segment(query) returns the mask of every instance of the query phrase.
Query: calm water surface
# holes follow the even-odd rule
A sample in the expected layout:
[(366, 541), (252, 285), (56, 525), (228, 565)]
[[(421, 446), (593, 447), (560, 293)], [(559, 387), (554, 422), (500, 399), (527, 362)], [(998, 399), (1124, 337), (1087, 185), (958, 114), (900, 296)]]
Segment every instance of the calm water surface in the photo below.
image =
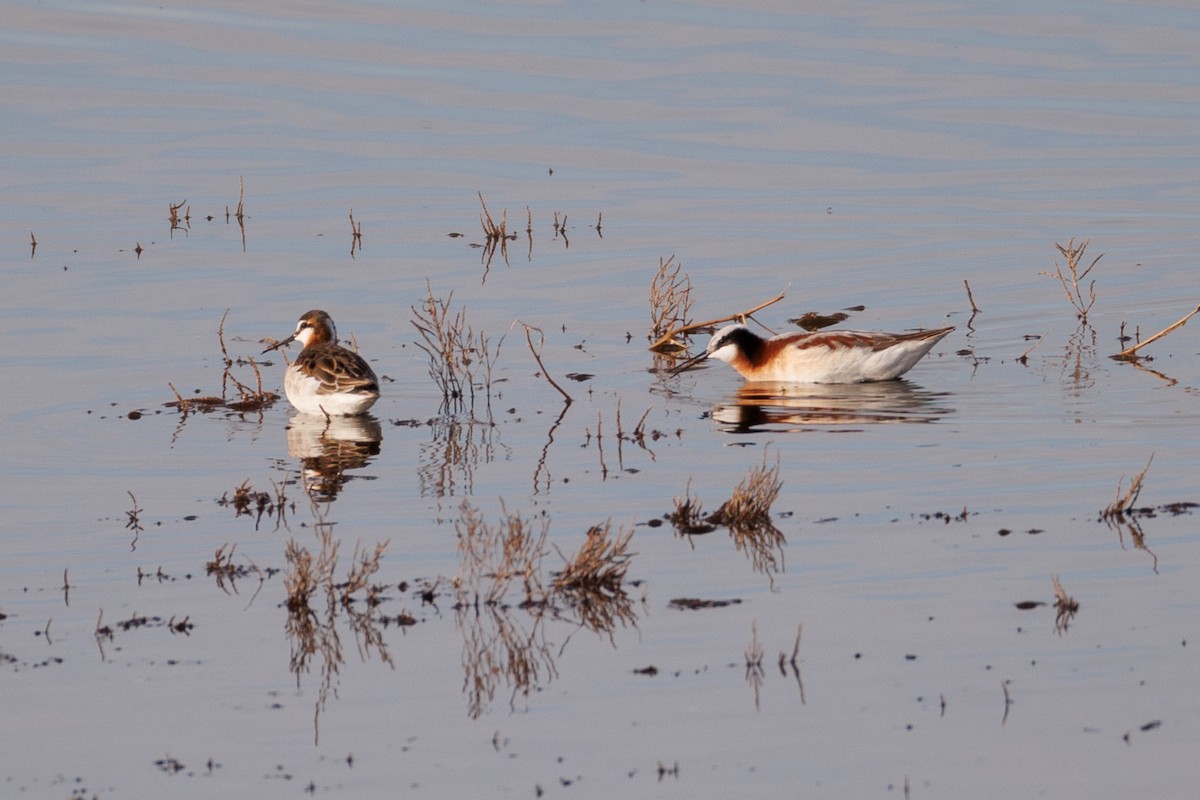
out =
[[(633, 3), (602, 10), (571, 4), (275, 4), (10, 3), (0, 27), (0, 317), (6, 337), (0, 619), (7, 730), (0, 780), (5, 796), (471, 796), (1192, 797), (1197, 781), (1200, 570), (1196, 475), (1200, 358), (1195, 322), (1148, 347), (1139, 366), (1110, 361), (1122, 331), (1146, 338), (1196, 307), (1200, 164), (1200, 14), (1185, 4), (811, 4)], [(800, 313), (864, 306), (847, 324), (866, 329), (959, 328), (896, 386), (749, 389), (722, 363), (672, 377), (647, 349), (650, 278), (673, 255), (691, 281), (696, 320), (728, 315), (788, 292), (757, 318), (779, 330)], [(237, 380), (256, 386), (249, 359), (312, 306), (328, 310), (384, 378), (384, 395), (368, 420), (326, 428), (295, 417), (283, 399), (259, 412), (179, 413), (174, 396), (229, 396), (219, 327)], [(514, 513), (548, 534), (540, 573), (547, 583), (595, 524), (633, 533), (625, 594), (602, 605), (524, 609), (516, 586), (501, 607), (455, 611), (463, 502), (494, 527)], [(489, 402), (446, 414), (411, 320), (430, 291), (498, 348)], [(378, 607), (312, 600), (313, 618), (286, 609), (287, 542), (316, 551), (322, 529), (340, 544), (336, 581), (381, 541)], [(782, 484), (769, 537), (679, 536), (661, 518), (689, 495), (713, 511), (753, 469), (777, 460)], [(1088, 240), (1097, 301), (1083, 326), (1050, 272), (1069, 239)], [(1099, 513), (1151, 458), (1135, 521), (1106, 526)], [(486, 267), (479, 196), (517, 238)], [(544, 368), (575, 398), (569, 407), (542, 376), (520, 323), (542, 330)], [(1080, 607), (1056, 627), (1054, 576)], [(220, 581), (205, 570), (220, 547), (241, 577)], [(281, 392), (282, 359), (263, 367), (264, 390)], [(679, 598), (735, 603), (695, 611), (671, 604)]]

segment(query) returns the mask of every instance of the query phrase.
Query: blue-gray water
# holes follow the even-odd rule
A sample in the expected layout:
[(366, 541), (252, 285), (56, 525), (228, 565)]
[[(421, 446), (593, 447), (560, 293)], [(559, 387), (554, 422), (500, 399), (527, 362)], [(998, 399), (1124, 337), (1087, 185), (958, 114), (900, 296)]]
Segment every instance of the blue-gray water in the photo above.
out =
[[(1146, 338), (1196, 308), (1200, 162), (1200, 14), (1183, 4), (845, 4), (523, 4), (280, 3), (260, 12), (237, 3), (11, 3), (0, 28), (0, 318), (6, 338), (0, 558), (0, 656), (8, 672), (0, 781), (11, 796), (378, 796), (483, 796), (1190, 797), (1197, 780), (1197, 515), (1164, 507), (1200, 499), (1195, 477), (1200, 359), (1196, 321), (1149, 346), (1140, 366), (1111, 361), (1121, 332)], [(647, 349), (649, 280), (672, 254), (692, 281), (695, 319), (722, 317), (788, 292), (757, 318), (779, 330), (800, 313), (865, 305), (847, 324), (862, 328), (959, 327), (897, 386), (815, 390), (758, 404), (722, 363), (671, 378)], [(300, 467), (322, 441), (280, 401), (260, 414), (180, 413), (166, 402), (223, 391), (219, 323), (231, 358), (254, 356), (310, 307), (326, 308), (385, 380), (374, 414), (382, 434), (330, 503), (309, 504)], [(511, 512), (547, 529), (546, 582), (597, 523), (633, 532), (626, 621), (601, 634), (578, 624), (578, 610), (456, 613), (456, 526), (465, 499), (492, 525)], [(338, 608), (320, 650), (298, 669), (284, 586), (286, 541), (313, 549), (326, 523), (340, 542), (340, 576), (356, 550), (389, 541), (375, 578), (386, 597), (364, 629)], [(499, 345), (490, 409), (445, 417), (411, 319), (429, 290)], [(786, 543), (755, 554), (722, 530), (685, 540), (657, 521), (688, 491), (713, 511), (765, 456), (784, 482), (772, 516)], [(1071, 237), (1088, 241), (1097, 301), (1083, 327), (1052, 273)], [(1098, 522), (1101, 511), (1152, 457), (1138, 530)], [(287, 518), (238, 516), (228, 501), (240, 485), (289, 498)], [(518, 238), (484, 270), (479, 196)], [(544, 332), (543, 364), (575, 400), (568, 408), (539, 372), (521, 323)], [(204, 566), (231, 546), (245, 577), (221, 587)], [(1055, 630), (1054, 575), (1080, 608), (1065, 630)], [(765, 655), (758, 694), (745, 663), (753, 629)], [(714, 610), (677, 610), (674, 598), (742, 601)], [(281, 392), (282, 360), (273, 357), (264, 388)], [(244, 227), (234, 218), (244, 181)]]

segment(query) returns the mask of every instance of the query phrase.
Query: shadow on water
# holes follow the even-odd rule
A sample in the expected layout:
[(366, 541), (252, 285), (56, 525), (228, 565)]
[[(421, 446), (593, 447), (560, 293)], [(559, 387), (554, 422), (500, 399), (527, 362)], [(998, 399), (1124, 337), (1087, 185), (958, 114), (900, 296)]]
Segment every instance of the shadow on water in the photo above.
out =
[(730, 433), (764, 432), (799, 432), (836, 426), (856, 426), (884, 423), (931, 423), (955, 411), (942, 403), (947, 394), (928, 391), (902, 380), (844, 385), (802, 384), (776, 382), (754, 382), (744, 384), (732, 398), (714, 405), (710, 417)]

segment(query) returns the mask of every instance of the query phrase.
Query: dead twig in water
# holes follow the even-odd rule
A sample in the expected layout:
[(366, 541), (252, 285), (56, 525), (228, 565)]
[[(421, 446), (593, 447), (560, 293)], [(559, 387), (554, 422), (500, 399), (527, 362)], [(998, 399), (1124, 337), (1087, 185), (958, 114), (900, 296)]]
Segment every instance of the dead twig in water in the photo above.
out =
[(1117, 360), (1131, 361), (1135, 360), (1137, 351), (1149, 344), (1165, 336), (1171, 332), (1185, 325), (1194, 316), (1200, 312), (1200, 304), (1198, 306), (1182, 318), (1153, 336), (1110, 357)]
[(758, 311), (784, 299), (786, 293), (786, 289), (775, 297), (746, 311), (707, 321), (687, 324), (669, 331), (664, 334), (647, 349), (654, 351), (662, 351), (672, 349), (672, 340), (679, 335), (714, 326), (723, 322), (734, 320), (745, 319)]
[[(569, 405), (573, 402), (573, 398), (557, 383), (551, 378), (541, 359), (539, 350), (544, 343), (544, 334), (542, 330), (524, 323), (520, 323), (524, 326), (528, 346), (540, 369), (542, 374), (550, 385), (562, 395), (567, 405)], [(536, 330), (539, 334), (541, 339), (537, 350), (532, 343), (531, 334), (531, 330)]]
[(973, 315), (981, 312), (974, 300), (970, 285), (968, 281), (964, 278), (964, 284)]

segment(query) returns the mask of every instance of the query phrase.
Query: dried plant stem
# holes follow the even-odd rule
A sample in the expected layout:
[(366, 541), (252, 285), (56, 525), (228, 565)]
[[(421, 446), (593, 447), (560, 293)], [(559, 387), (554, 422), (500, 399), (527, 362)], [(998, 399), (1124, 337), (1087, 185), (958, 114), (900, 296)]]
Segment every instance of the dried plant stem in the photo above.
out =
[(969, 282), (964, 278), (964, 284), (973, 314), (977, 314), (981, 311), (975, 303)]
[(1165, 336), (1171, 332), (1185, 325), (1194, 316), (1200, 312), (1200, 304), (1198, 306), (1182, 318), (1161, 331), (1145, 340), (1118, 353), (1110, 357), (1119, 360), (1134, 360), (1136, 356), (1137, 351), (1149, 344)]
[(669, 331), (664, 334), (647, 349), (654, 350), (660, 350), (669, 346), (672, 339), (679, 335), (706, 328), (725, 322), (738, 319), (743, 319), (750, 316), (758, 311), (784, 299), (786, 293), (786, 289), (775, 297), (745, 311), (715, 319), (702, 322), (687, 324)]
[(1153, 452), (1146, 465), (1132, 480), (1128, 489), (1122, 494), (1121, 488), (1123, 483), (1123, 478), (1118, 483), (1116, 500), (1102, 511), (1101, 518), (1105, 520), (1121, 520), (1133, 507), (1137, 500), (1143, 485), (1144, 479), (1152, 463), (1154, 456)]
[(1104, 254), (1098, 256), (1085, 268), (1081, 270), (1082, 259), (1089, 243), (1087, 239), (1077, 245), (1073, 236), (1065, 246), (1055, 242), (1056, 248), (1066, 260), (1070, 279), (1064, 274), (1061, 266), (1056, 263), (1054, 273), (1045, 272), (1039, 273), (1059, 280), (1069, 301), (1076, 310), (1078, 318), (1082, 324), (1087, 324), (1088, 314), (1095, 301), (1095, 280), (1088, 283), (1088, 293), (1085, 299), (1081, 285)]
[[(544, 345), (544, 333), (539, 329), (524, 323), (520, 323), (524, 326), (527, 341), (530, 351), (538, 365), (541, 372), (549, 384), (561, 394), (568, 405), (573, 402), (573, 398), (557, 383), (551, 378), (541, 359), (539, 351), (541, 346)], [(538, 349), (532, 343), (531, 334), (531, 330), (536, 330), (541, 338)]]

